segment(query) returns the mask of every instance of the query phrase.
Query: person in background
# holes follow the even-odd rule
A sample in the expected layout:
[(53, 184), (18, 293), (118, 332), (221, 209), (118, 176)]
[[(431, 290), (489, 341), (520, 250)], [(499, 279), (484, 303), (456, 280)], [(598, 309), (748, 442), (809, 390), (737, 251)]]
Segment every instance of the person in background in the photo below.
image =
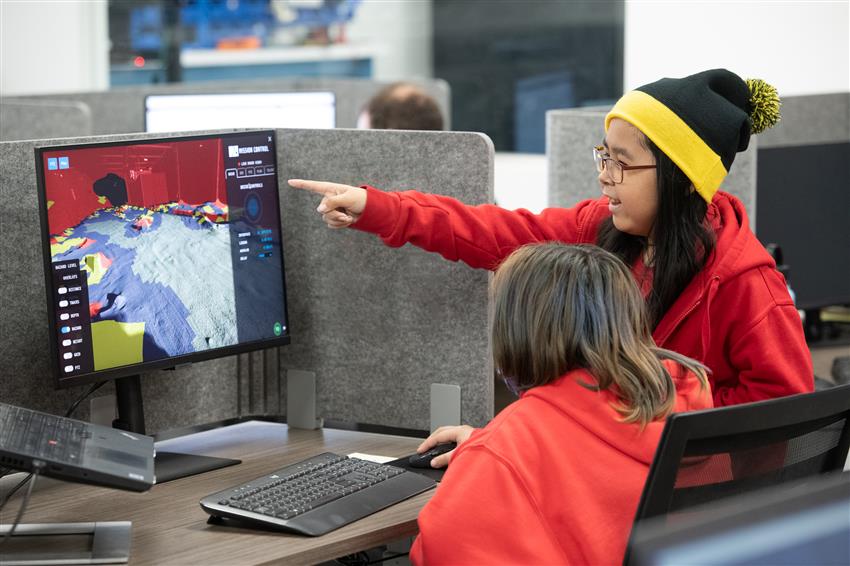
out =
[(444, 121), (439, 107), (436, 101), (418, 86), (408, 83), (399, 82), (389, 85), (381, 90), (371, 98), (358, 117), (357, 127), (363, 129), (443, 130)]
[[(290, 180), (291, 186), (323, 195), (318, 210), (331, 228), (350, 227), (379, 235), (387, 245), (397, 247), (409, 243), (477, 268), (494, 269), (512, 252), (522, 245), (536, 242), (595, 243), (619, 257), (629, 267), (647, 303), (653, 337), (658, 346), (698, 360), (711, 370), (710, 381), (716, 407), (812, 391), (813, 369), (800, 318), (776, 264), (751, 231), (743, 204), (735, 197), (719, 189), (738, 152), (747, 149), (750, 137), (779, 120), (779, 98), (774, 88), (760, 80), (744, 80), (726, 69), (715, 69), (682, 78), (665, 78), (624, 94), (604, 119), (605, 137), (593, 151), (602, 198), (583, 201), (570, 208), (550, 208), (537, 215), (525, 210), (509, 211), (493, 205), (468, 206), (452, 198), (413, 191), (395, 192), (316, 181)], [(445, 465), (451, 454), (435, 460), (432, 465)]]
[(596, 246), (550, 243), (525, 246), (512, 253), (496, 271), (491, 292), (494, 311), (491, 336), (495, 368), (521, 396), (458, 447), (437, 491), (418, 516), (419, 534), (409, 554), (414, 564), (621, 564), (640, 496), (667, 416), (672, 412), (711, 408), (712, 402), (704, 365), (654, 345), (643, 299), (628, 268), (614, 255)]

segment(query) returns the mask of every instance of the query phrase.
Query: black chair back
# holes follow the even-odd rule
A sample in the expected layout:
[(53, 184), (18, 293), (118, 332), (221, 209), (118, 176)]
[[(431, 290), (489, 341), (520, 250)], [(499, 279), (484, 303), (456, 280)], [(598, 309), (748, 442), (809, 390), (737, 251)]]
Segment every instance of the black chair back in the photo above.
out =
[[(635, 524), (648, 518), (666, 515), (668, 523), (672, 523), (690, 508), (704, 503), (843, 469), (850, 450), (850, 384), (821, 391), (758, 402), (696, 412), (673, 414), (668, 419), (647, 478), (635, 518)], [(630, 544), (623, 563), (628, 564)]]

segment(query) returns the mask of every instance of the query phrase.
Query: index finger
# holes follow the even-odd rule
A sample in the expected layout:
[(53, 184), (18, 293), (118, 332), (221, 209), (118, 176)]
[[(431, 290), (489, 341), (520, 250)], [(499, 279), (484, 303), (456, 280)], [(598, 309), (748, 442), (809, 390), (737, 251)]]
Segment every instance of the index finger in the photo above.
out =
[(459, 427), (453, 426), (444, 426), (437, 429), (419, 445), (416, 452), (421, 453), (437, 445), (449, 442), (456, 442), (457, 438), (456, 431)]
[(297, 179), (289, 179), (288, 184), (294, 188), (304, 190), (325, 196), (331, 196), (339, 194), (351, 188), (347, 185), (336, 183), (320, 181)]

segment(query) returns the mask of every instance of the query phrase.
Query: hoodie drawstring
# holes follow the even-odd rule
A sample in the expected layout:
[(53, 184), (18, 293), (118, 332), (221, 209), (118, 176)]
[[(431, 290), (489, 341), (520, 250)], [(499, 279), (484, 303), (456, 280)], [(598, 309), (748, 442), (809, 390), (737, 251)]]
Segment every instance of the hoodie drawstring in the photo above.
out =
[(720, 278), (717, 274), (712, 277), (705, 295), (704, 310), (700, 343), (701, 350), (699, 359), (704, 363), (707, 359), (708, 349), (711, 343), (711, 320), (710, 313), (712, 300), (716, 293), (720, 283)]

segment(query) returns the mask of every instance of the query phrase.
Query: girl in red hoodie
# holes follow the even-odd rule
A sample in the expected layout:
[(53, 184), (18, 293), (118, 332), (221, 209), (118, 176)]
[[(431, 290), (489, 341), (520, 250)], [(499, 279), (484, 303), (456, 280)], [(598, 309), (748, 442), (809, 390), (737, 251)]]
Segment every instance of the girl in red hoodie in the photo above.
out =
[(628, 264), (644, 295), (656, 344), (703, 362), (709, 369), (715, 405), (730, 405), (813, 390), (813, 369), (798, 313), (773, 260), (750, 230), (744, 207), (736, 197), (718, 190), (738, 151), (746, 150), (751, 133), (758, 133), (778, 120), (779, 100), (775, 90), (761, 80), (745, 80), (722, 68), (678, 79), (663, 79), (624, 94), (605, 118), (605, 139), (593, 150), (602, 198), (580, 202), (572, 208), (550, 208), (537, 215), (525, 210), (510, 211), (491, 205), (469, 206), (447, 197), (410, 191), (393, 193), (324, 182), (291, 180), (290, 185), (323, 195), (319, 210), (330, 227), (349, 227), (378, 234), (388, 246), (401, 246), (408, 242), (478, 268), (494, 269), (517, 247), (534, 242), (596, 243)]
[(455, 449), (452, 462), (436, 493), (418, 516), (420, 534), (410, 551), (413, 564), (621, 564), (638, 502), (666, 417), (670, 412), (709, 408), (713, 405), (703, 366), (691, 359), (654, 347), (642, 297), (627, 267), (612, 254), (592, 245), (539, 244), (520, 248), (505, 261), (495, 274), (492, 293), (494, 308), (492, 339), (495, 367), (521, 394), (518, 400)]

